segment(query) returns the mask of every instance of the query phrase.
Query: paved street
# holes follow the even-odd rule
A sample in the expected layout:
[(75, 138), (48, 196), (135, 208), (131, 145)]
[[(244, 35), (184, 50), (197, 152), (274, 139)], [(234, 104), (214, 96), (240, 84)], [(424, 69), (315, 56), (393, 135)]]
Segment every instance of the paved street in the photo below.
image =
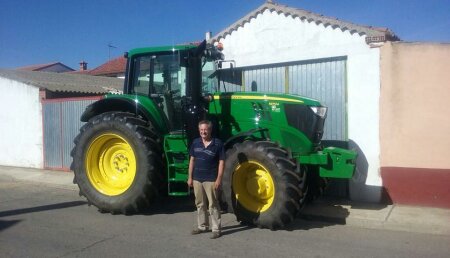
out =
[(223, 237), (211, 241), (208, 234), (193, 236), (189, 235), (194, 223), (194, 209), (190, 199), (166, 199), (156, 203), (152, 209), (145, 214), (131, 216), (102, 214), (94, 207), (88, 207), (84, 199), (78, 196), (78, 192), (73, 186), (59, 185), (45, 182), (20, 180), (4, 175), (0, 179), (0, 257), (188, 257), (450, 257), (450, 235), (443, 235), (368, 228), (302, 220), (298, 219), (286, 230), (273, 231), (242, 226), (237, 223), (233, 215), (227, 213), (223, 217)]

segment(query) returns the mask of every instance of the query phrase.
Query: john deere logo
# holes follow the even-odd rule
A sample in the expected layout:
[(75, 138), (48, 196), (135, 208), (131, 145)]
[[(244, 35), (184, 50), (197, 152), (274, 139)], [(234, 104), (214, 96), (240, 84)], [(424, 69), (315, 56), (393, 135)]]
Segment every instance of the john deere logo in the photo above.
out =
[(277, 102), (269, 102), (269, 104), (271, 107), (272, 112), (280, 112), (280, 110), (279, 103)]

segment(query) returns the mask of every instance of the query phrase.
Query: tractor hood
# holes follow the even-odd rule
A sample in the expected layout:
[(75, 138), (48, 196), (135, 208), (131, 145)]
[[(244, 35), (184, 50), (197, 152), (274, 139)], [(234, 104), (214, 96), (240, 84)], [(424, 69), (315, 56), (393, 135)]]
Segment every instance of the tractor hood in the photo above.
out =
[(308, 106), (315, 106), (322, 107), (321, 103), (317, 100), (297, 95), (286, 94), (268, 93), (243, 92), (242, 92), (235, 92), (231, 93), (214, 93), (214, 100), (222, 100), (226, 99), (239, 100), (260, 101), (278, 103), (288, 103), (295, 104), (295, 103)]
[(311, 152), (315, 147), (319, 145), (323, 132), (323, 128), (326, 115), (326, 107), (323, 107), (319, 101), (301, 96), (285, 94), (245, 92), (237, 93), (215, 93), (209, 105), (209, 109), (210, 119), (218, 121), (220, 129), (220, 134), (225, 139), (252, 130), (260, 128), (267, 128), (270, 132), (270, 138), (279, 142), (284, 146), (291, 148), (293, 152), (304, 153)]

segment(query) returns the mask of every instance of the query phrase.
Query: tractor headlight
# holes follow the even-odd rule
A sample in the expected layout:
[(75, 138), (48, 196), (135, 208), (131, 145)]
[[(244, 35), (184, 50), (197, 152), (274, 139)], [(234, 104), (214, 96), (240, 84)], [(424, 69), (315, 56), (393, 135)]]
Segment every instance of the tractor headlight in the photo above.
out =
[(327, 107), (325, 107), (311, 106), (310, 109), (317, 115), (324, 119), (325, 118), (326, 118), (327, 111)]

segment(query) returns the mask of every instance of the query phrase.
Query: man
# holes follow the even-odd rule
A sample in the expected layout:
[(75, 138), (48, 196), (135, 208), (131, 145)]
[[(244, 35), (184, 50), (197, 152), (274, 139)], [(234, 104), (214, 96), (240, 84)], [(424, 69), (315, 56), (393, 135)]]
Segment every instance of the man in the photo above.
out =
[(212, 224), (212, 240), (221, 236), (221, 217), (218, 199), (218, 190), (221, 184), (224, 167), (224, 162), (225, 156), (222, 141), (211, 136), (212, 128), (212, 122), (205, 120), (199, 122), (199, 128), (200, 138), (195, 139), (192, 143), (190, 149), (190, 155), (188, 185), (194, 188), (195, 202), (197, 209), (197, 228), (192, 231), (193, 235), (205, 232), (209, 229), (209, 218), (207, 210), (208, 206)]

